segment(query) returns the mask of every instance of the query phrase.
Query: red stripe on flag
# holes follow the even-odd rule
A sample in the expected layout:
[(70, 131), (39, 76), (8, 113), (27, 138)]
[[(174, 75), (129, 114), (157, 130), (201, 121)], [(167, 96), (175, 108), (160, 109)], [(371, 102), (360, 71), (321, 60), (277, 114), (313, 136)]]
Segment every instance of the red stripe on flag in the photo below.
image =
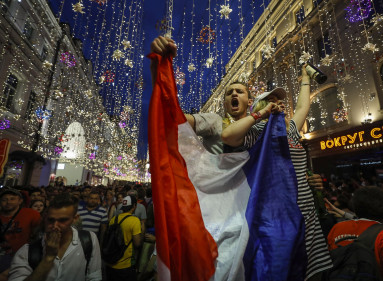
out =
[(165, 58), (153, 53), (148, 57), (158, 62), (157, 77), (150, 103), (149, 111), (149, 150), (151, 170), (153, 200), (154, 204), (157, 254), (164, 264), (169, 268), (172, 281), (196, 281), (209, 280), (215, 272), (214, 262), (218, 254), (217, 245), (204, 225), (196, 191), (188, 176), (185, 162), (178, 150), (178, 125), (186, 122), (186, 118), (182, 112), (177, 99), (177, 90), (174, 77), (171, 58)]

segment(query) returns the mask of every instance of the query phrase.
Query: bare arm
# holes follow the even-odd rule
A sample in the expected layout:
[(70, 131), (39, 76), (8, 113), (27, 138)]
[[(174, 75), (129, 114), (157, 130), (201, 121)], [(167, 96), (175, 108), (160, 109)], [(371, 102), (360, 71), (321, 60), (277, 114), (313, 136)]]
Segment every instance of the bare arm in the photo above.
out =
[(221, 136), (223, 143), (229, 145), (233, 147), (237, 147), (243, 145), (245, 137), (251, 127), (257, 123), (262, 119), (268, 118), (271, 112), (275, 112), (278, 108), (277, 104), (273, 103), (269, 103), (267, 106), (259, 111), (261, 115), (261, 119), (256, 120), (251, 116), (244, 117), (231, 124), (226, 128), (222, 132)]
[(132, 240), (133, 238), (133, 243), (134, 247), (138, 248), (139, 247), (141, 246), (143, 238), (142, 240), (142, 236), (143, 237), (142, 233), (135, 235), (133, 235)]
[(300, 131), (306, 119), (310, 106), (310, 78), (307, 73), (304, 65), (302, 68), (302, 78), (301, 85), (295, 112), (292, 118), (294, 121), (296, 125), (298, 131)]
[(195, 120), (194, 116), (189, 114), (185, 114), (185, 116), (188, 122), (193, 129), (195, 133), (196, 131), (196, 127)]

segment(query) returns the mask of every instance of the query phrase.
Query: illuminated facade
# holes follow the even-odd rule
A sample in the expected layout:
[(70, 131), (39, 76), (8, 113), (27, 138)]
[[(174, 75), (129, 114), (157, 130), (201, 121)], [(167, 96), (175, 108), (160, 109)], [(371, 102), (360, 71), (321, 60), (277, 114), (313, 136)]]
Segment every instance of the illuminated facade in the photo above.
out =
[(299, 89), (300, 73), (299, 59), (305, 55), (311, 57), (311, 62), (322, 70), (329, 77), (324, 84), (311, 83), (311, 108), (302, 134), (308, 145), (314, 168), (328, 173), (319, 159), (336, 154), (359, 153), (374, 154), (376, 149), (380, 150), (383, 145), (381, 138), (383, 121), (383, 51), (381, 47), (383, 43), (383, 4), (379, 1), (363, 1), (371, 5), (365, 7), (363, 16), (359, 15), (349, 1), (329, 0), (313, 0), (293, 1), (272, 1), (259, 19), (229, 62), (226, 66), (226, 74), (202, 109), (202, 112), (222, 112), (223, 91), (230, 82), (241, 80), (247, 81), (254, 96), (276, 87), (284, 87), (288, 93), (286, 100), (287, 107), (286, 114), (290, 117), (293, 113)]

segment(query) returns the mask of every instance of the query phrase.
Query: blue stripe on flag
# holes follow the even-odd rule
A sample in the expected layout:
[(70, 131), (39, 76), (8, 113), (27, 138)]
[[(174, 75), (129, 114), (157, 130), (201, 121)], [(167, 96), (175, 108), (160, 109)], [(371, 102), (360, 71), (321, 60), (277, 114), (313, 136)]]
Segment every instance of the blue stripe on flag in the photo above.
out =
[(245, 172), (251, 191), (246, 211), (246, 218), (249, 228), (249, 239), (243, 260), (245, 267), (246, 280), (257, 280), (261, 281), (270, 280), (276, 281), (283, 280), (304, 280), (307, 261), (305, 246), (305, 233), (303, 217), (297, 204), (297, 181), (288, 146), (285, 123), (283, 114), (270, 116), (268, 123), (265, 127), (261, 136), (249, 151), (250, 159), (243, 168)]

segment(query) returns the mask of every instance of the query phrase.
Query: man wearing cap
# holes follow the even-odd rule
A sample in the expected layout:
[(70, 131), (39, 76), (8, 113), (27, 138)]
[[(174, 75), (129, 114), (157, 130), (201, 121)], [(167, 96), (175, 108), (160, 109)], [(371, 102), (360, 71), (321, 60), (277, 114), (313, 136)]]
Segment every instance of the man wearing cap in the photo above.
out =
[(135, 210), (137, 205), (137, 201), (135, 197), (129, 195), (123, 198), (121, 210), (124, 212), (114, 217), (110, 220), (109, 225), (114, 224), (116, 219), (120, 224), (124, 237), (125, 243), (128, 246), (122, 258), (115, 264), (111, 265), (107, 265), (106, 272), (108, 281), (112, 281), (127, 280), (133, 281), (137, 280), (136, 263), (135, 259), (136, 255), (134, 249), (140, 247), (142, 242), (141, 225), (140, 220), (136, 217), (132, 215)]
[(29, 208), (22, 208), (21, 205), (23, 201), (21, 193), (15, 189), (10, 188), (8, 189), (4, 189), (0, 194), (0, 256), (0, 280), (7, 280), (8, 273), (12, 257), (20, 247), (27, 243), (31, 236), (38, 228), (41, 218), (38, 212)]

